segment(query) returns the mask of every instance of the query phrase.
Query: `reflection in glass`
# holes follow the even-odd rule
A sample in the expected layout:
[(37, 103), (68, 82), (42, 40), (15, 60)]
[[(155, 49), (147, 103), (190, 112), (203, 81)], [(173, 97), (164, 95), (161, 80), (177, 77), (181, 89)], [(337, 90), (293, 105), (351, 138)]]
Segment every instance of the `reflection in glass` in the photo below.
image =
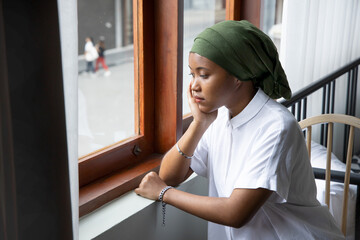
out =
[(191, 78), (189, 75), (188, 58), (189, 54), (194, 38), (202, 31), (207, 27), (209, 27), (218, 22), (225, 20), (225, 0), (184, 0), (184, 25), (183, 48), (183, 111), (183, 115), (190, 113), (190, 109), (187, 100), (186, 92), (188, 87), (190, 83)]
[(78, 64), (79, 69), (78, 86), (78, 109), (79, 113), (78, 118), (79, 121), (78, 126), (79, 144), (78, 153), (79, 157), (90, 153), (115, 143), (131, 136), (135, 134), (134, 117), (134, 70), (133, 47), (132, 6), (132, 0), (78, 0), (78, 47), (79, 51)]

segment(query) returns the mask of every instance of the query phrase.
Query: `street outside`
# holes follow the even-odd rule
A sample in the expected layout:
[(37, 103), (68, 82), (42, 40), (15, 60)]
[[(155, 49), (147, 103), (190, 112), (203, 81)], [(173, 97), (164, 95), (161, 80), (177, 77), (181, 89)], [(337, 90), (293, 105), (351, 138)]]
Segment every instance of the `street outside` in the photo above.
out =
[(100, 70), (95, 74), (80, 73), (78, 79), (78, 97), (79, 121), (78, 128), (79, 140), (78, 151), (79, 157), (112, 144), (135, 134), (134, 121), (134, 67), (133, 62), (128, 62), (123, 64), (109, 67), (111, 74), (110, 76), (104, 76), (104, 70)]

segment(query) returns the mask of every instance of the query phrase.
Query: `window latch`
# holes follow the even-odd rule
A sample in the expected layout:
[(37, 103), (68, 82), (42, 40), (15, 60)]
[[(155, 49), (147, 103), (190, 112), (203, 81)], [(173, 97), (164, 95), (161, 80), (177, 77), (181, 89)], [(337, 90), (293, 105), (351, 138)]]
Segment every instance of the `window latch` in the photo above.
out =
[(140, 145), (135, 145), (133, 149), (133, 154), (136, 156), (138, 156), (142, 151), (140, 147), (138, 146)]

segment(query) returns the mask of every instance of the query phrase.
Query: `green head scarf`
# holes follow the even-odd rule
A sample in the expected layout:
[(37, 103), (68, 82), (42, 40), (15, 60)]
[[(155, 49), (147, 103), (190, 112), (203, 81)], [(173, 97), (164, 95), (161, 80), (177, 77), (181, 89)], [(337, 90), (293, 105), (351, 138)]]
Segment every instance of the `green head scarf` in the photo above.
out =
[(289, 100), (291, 97), (291, 91), (284, 71), (279, 60), (277, 51), (271, 39), (259, 29), (247, 21), (234, 21), (231, 20), (218, 23), (200, 33), (195, 39), (193, 46), (190, 52), (196, 53), (212, 61), (226, 70), (237, 78), (242, 81), (253, 81), (256, 87), (260, 87), (267, 95), (274, 99), (282, 97)]

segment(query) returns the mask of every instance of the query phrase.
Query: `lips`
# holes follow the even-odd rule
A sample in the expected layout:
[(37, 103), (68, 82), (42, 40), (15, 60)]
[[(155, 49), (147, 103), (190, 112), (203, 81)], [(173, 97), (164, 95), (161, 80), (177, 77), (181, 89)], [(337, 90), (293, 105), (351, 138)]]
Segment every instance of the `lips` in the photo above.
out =
[(204, 101), (205, 99), (198, 96), (194, 96), (195, 101), (198, 102)]

